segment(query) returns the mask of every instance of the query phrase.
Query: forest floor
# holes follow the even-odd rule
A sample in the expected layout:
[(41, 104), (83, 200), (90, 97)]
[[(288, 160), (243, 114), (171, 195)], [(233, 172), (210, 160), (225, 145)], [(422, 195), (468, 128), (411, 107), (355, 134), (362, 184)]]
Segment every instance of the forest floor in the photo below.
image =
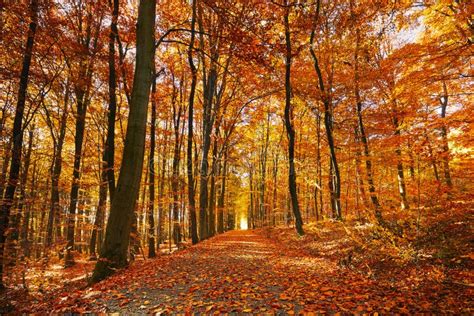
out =
[[(328, 221), (305, 225), (306, 235), (299, 238), (291, 227), (231, 231), (182, 250), (153, 259), (135, 261), (132, 266), (91, 287), (86, 286), (86, 280), (93, 267), (92, 263), (84, 262), (64, 271), (61, 277), (70, 281), (53, 289), (26, 293), (17, 292), (2, 300), (10, 300), (8, 308), (2, 312), (31, 312), (35, 313), (56, 312), (188, 313), (193, 312), (213, 313), (218, 312), (295, 314), (333, 312), (352, 313), (438, 313), (473, 314), (474, 294), (471, 212), (458, 212), (456, 216), (445, 211), (445, 221), (436, 221), (436, 227), (427, 225), (414, 241), (409, 236), (397, 237), (370, 224), (343, 223)], [(416, 247), (420, 241), (423, 246)]]

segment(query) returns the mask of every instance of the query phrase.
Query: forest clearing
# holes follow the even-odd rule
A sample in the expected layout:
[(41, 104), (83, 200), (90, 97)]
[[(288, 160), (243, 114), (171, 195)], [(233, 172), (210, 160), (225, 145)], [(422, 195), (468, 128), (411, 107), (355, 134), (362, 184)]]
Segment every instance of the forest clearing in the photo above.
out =
[(473, 313), (474, 265), (473, 217), (474, 213), (474, 2), (467, 0), (132, 0), (29, 0), (3, 2), (0, 7), (0, 313), (126, 313), (186, 314), (199, 313), (300, 314)]

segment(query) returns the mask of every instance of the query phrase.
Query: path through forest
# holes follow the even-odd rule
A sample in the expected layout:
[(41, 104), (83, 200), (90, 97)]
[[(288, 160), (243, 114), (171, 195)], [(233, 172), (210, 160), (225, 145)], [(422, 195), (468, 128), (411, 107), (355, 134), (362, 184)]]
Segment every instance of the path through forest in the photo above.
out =
[(414, 287), (390, 286), (390, 282), (382, 282), (374, 280), (350, 269), (341, 268), (327, 256), (314, 257), (300, 251), (292, 250), (264, 236), (264, 231), (253, 232), (240, 230), (228, 232), (210, 239), (190, 248), (141, 263), (137, 262), (130, 268), (88, 289), (64, 294), (51, 301), (36, 305), (33, 311), (50, 310), (62, 311), (155, 312), (219, 312), (263, 312), (267, 311), (292, 313), (325, 311), (360, 312), (380, 312), (449, 311), (452, 296), (438, 288), (421, 291)]

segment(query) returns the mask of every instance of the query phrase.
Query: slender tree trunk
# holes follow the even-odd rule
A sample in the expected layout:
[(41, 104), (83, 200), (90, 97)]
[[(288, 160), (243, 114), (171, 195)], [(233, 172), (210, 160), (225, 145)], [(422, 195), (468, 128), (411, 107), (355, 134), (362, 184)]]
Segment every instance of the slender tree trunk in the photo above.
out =
[(179, 105), (176, 107), (176, 89), (174, 86), (173, 91), (173, 118), (174, 140), (171, 185), (173, 201), (172, 210), (172, 218), (173, 224), (172, 230), (173, 240), (176, 246), (180, 243), (182, 238), (181, 233), (180, 218), (179, 185), (179, 169), (180, 163), (181, 141), (180, 133), (181, 117), (181, 101), (179, 101)]
[(211, 175), (209, 198), (209, 204), (208, 209), (209, 207), (208, 231), (209, 237), (215, 236), (216, 228), (215, 204), (216, 200), (216, 178), (218, 166), (218, 162), (219, 158), (217, 156), (217, 146), (218, 137), (217, 139), (218, 130), (216, 126), (215, 138), (213, 143), (212, 154), (213, 159), (211, 166), (212, 166)]
[(296, 179), (296, 173), (294, 161), (295, 133), (292, 121), (293, 117), (293, 110), (291, 102), (291, 67), (292, 57), (290, 33), (289, 20), (290, 8), (288, 5), (288, 1), (286, 0), (285, 3), (287, 6), (285, 10), (284, 20), (285, 28), (286, 53), (285, 66), (285, 103), (284, 120), (288, 138), (289, 176), (289, 188), (292, 208), (295, 219), (295, 226), (296, 230), (299, 235), (304, 235), (303, 223), (298, 202)]
[[(35, 204), (36, 200), (36, 192), (37, 188), (38, 176), (37, 160), (34, 160), (31, 181), (29, 198), (28, 199), (29, 201), (26, 207), (21, 229), (20, 234), (22, 248), (24, 257), (29, 258), (30, 256), (31, 245), (30, 232), (30, 220), (32, 216), (32, 209)], [(41, 220), (41, 227), (43, 227), (42, 222), (43, 224), (43, 218), (45, 213), (42, 209)], [(38, 235), (41, 236), (43, 231), (41, 228)]]
[(142, 172), (145, 144), (147, 111), (151, 86), (154, 54), (154, 38), (156, 7), (156, 0), (142, 0), (139, 4), (137, 30), (136, 64), (127, 130), (121, 168), (116, 190), (112, 203), (104, 241), (99, 260), (95, 267), (91, 281), (98, 282), (111, 274), (117, 269), (127, 265), (127, 254), (133, 215), (138, 195)]
[(0, 180), (0, 197), (1, 199), (4, 195), (5, 187), (8, 169), (10, 161), (12, 146), (13, 142), (11, 137), (5, 147), (4, 152), (3, 162), (1, 175)]
[(342, 215), (340, 203), (340, 173), (335, 151), (335, 147), (333, 134), (332, 119), (332, 112), (329, 105), (329, 101), (325, 101), (325, 105), (324, 120), (326, 132), (328, 143), (330, 150), (330, 180), (331, 202), (333, 213), (334, 218), (340, 220), (342, 219)]
[(195, 244), (198, 242), (197, 225), (194, 184), (193, 163), (192, 149), (193, 141), (193, 133), (194, 99), (197, 80), (197, 70), (194, 64), (193, 55), (195, 36), (196, 10), (197, 0), (192, 0), (192, 9), (191, 32), (191, 37), (188, 49), (188, 62), (192, 73), (188, 110), (188, 126), (187, 149), (187, 169), (188, 191), (188, 205), (190, 217), (190, 228), (192, 243)]
[[(398, 143), (395, 151), (397, 158), (397, 172), (398, 186), (401, 203), (401, 208), (404, 210), (408, 210), (409, 208), (407, 197), (405, 181), (403, 166), (402, 159), (402, 153), (401, 148)], [(393, 126), (395, 131), (394, 132), (395, 136), (399, 139), (401, 136), (400, 126), (397, 113), (396, 112), (396, 100), (394, 104), (392, 120)]]
[(323, 200), (322, 179), (322, 170), (321, 149), (321, 115), (318, 111), (317, 116), (317, 151), (316, 155), (317, 165), (317, 180), (319, 196), (319, 209), (320, 207), (319, 213), (321, 217), (321, 219), (323, 218), (324, 208)]
[(65, 268), (74, 265), (74, 260), (72, 252), (74, 247), (76, 214), (77, 205), (79, 197), (80, 179), (81, 173), (80, 171), (85, 129), (85, 124), (88, 102), (88, 92), (84, 91), (82, 86), (76, 90), (77, 103), (76, 124), (76, 132), (74, 141), (75, 147), (74, 154), (73, 173), (73, 177), (70, 194), (70, 198), (69, 211), (67, 219), (67, 241), (65, 263)]
[(354, 54), (354, 78), (355, 86), (354, 91), (356, 102), (356, 108), (358, 124), (358, 129), (360, 137), (363, 147), (363, 151), (365, 158), (366, 174), (369, 190), (370, 197), (372, 204), (374, 208), (374, 213), (379, 223), (382, 223), (383, 221), (380, 204), (376, 193), (375, 186), (373, 178), (373, 174), (371, 157), (366, 133), (363, 119), (362, 110), (362, 100), (360, 94), (359, 79), (359, 51), (360, 35), (359, 30), (360, 29), (356, 28), (356, 48)]
[[(452, 189), (453, 185), (452, 182), (450, 169), (449, 162), (450, 156), (449, 158), (450, 153), (448, 139), (448, 128), (446, 122), (445, 123), (447, 104), (448, 106), (448, 95), (447, 86), (445, 81), (443, 81), (443, 95), (440, 99), (441, 107), (441, 113), (442, 125), (440, 129), (441, 133), (442, 140), (443, 160), (443, 165), (445, 182), (449, 189)], [(448, 198), (450, 198), (450, 192), (448, 192)]]
[(413, 154), (413, 148), (410, 140), (408, 140), (407, 145), (408, 149), (409, 163), (409, 167), (410, 177), (413, 182), (415, 181), (415, 162)]
[(156, 71), (154, 71), (155, 78), (153, 78), (152, 87), (151, 114), (150, 138), (149, 161), (149, 192), (148, 215), (148, 257), (152, 258), (156, 257), (155, 244), (155, 226), (154, 215), (155, 193), (155, 171), (154, 167), (155, 163), (155, 143), (156, 133), (155, 129), (156, 123), (156, 102), (155, 98), (156, 90)]
[(4, 289), (3, 278), (3, 262), (4, 264), (3, 252), (5, 247), (6, 235), (9, 222), (10, 213), (14, 200), (15, 193), (19, 178), (21, 159), (21, 152), (23, 144), (23, 129), (22, 122), (25, 109), (26, 97), (28, 86), (30, 67), (38, 19), (38, 0), (32, 0), (30, 6), (31, 17), (22, 65), (18, 94), (17, 104), (15, 112), (12, 135), (13, 146), (12, 150), (10, 170), (7, 184), (1, 207), (0, 220), (0, 289)]
[[(168, 135), (165, 135), (163, 139), (163, 144), (161, 149), (162, 155), (160, 174), (159, 178), (158, 191), (158, 214), (159, 218), (157, 228), (158, 232), (157, 233), (157, 247), (159, 250), (159, 244), (164, 243), (165, 222), (164, 224), (165, 214), (165, 203), (164, 199), (165, 193), (165, 182), (167, 167), (167, 162), (168, 140)], [(166, 120), (165, 126), (165, 130), (169, 129), (168, 128), (168, 120)]]
[(54, 221), (56, 218), (57, 233), (58, 231), (56, 238), (59, 238), (61, 230), (60, 227), (60, 208), (59, 201), (60, 203), (59, 188), (59, 181), (62, 169), (62, 153), (65, 137), (68, 113), (67, 109), (69, 96), (69, 89), (67, 86), (64, 101), (64, 110), (60, 122), (59, 133), (54, 152), (54, 156), (51, 177), (51, 198), (50, 211), (48, 215), (47, 230), (46, 240), (45, 243), (46, 247), (50, 247), (52, 245), (53, 237), (53, 227)]
[(108, 117), (107, 135), (105, 145), (104, 156), (103, 158), (107, 165), (107, 170), (106, 168), (110, 199), (113, 200), (115, 189), (115, 175), (114, 168), (115, 146), (115, 124), (117, 104), (116, 95), (116, 81), (115, 58), (115, 43), (118, 33), (117, 23), (119, 11), (119, 0), (113, 0), (112, 18), (110, 28), (108, 50), (109, 78), (109, 94)]
[(34, 124), (28, 133), (28, 142), (25, 155), (23, 160), (23, 164), (22, 169), (20, 173), (19, 190), (19, 196), (16, 204), (15, 211), (11, 216), (9, 237), (7, 241), (8, 248), (4, 254), (4, 256), (10, 259), (13, 264), (18, 258), (18, 252), (19, 248), (17, 246), (20, 239), (20, 229), (22, 225), (22, 219), (24, 220), (26, 216), (23, 214), (24, 206), (26, 202), (27, 198), (26, 193), (26, 189), (31, 160), (31, 156), (33, 141), (34, 136), (33, 131), (35, 129)]
[(270, 117), (270, 113), (267, 113), (267, 117), (265, 126), (264, 137), (264, 142), (263, 147), (260, 152), (260, 158), (259, 160), (260, 164), (259, 199), (259, 216), (262, 222), (262, 224), (267, 225), (265, 224), (266, 220), (265, 217), (266, 213), (265, 200), (266, 194), (265, 196), (266, 186), (266, 177), (268, 154), (269, 139)]
[(254, 212), (254, 199), (253, 172), (253, 167), (251, 164), (249, 172), (249, 190), (250, 190), (249, 194), (250, 196), (249, 200), (248, 215), (247, 213), (248, 227), (254, 229), (255, 229)]
[(310, 50), (318, 80), (319, 88), (324, 106), (324, 122), (330, 153), (330, 164), (329, 186), (331, 198), (331, 205), (334, 217), (340, 221), (342, 218), (342, 212), (340, 202), (340, 175), (339, 168), (336, 156), (332, 123), (333, 119), (331, 101), (329, 95), (330, 89), (326, 90), (321, 70), (319, 65), (319, 61), (313, 47), (316, 31), (315, 27), (319, 19), (320, 5), (320, 0), (317, 1), (315, 19), (315, 23), (312, 30), (310, 38)]
[(273, 187), (272, 208), (272, 225), (275, 226), (276, 224), (276, 213), (278, 209), (277, 199), (278, 187), (277, 180), (278, 182), (278, 174), (279, 154), (277, 150), (274, 155), (273, 162), (272, 174), (273, 178)]
[(214, 64), (212, 66), (208, 78), (208, 82), (207, 91), (205, 91), (203, 122), (203, 143), (200, 173), (199, 217), (200, 240), (203, 240), (209, 237), (208, 226), (208, 201), (209, 163), (209, 153), (211, 145), (211, 135), (213, 124), (213, 115), (212, 111), (213, 105), (213, 98), (215, 90), (217, 78), (217, 71)]
[(355, 145), (356, 149), (355, 158), (355, 165), (357, 182), (358, 190), (361, 194), (362, 202), (365, 209), (369, 205), (366, 203), (368, 203), (366, 194), (364, 181), (362, 176), (361, 165), (361, 160), (360, 139), (359, 130), (357, 126), (354, 128), (355, 132)]
[(33, 141), (34, 134), (33, 132), (35, 128), (34, 124), (28, 133), (28, 142), (21, 172), (20, 179), (20, 192), (17, 203), (16, 207), (16, 211), (10, 226), (10, 238), (12, 242), (15, 241), (15, 242), (19, 241), (20, 233), (21, 221), (24, 216), (23, 211), (24, 205), (27, 199), (26, 194), (26, 189), (30, 166)]
[(107, 197), (107, 185), (108, 181), (106, 167), (106, 162), (103, 162), (100, 173), (100, 180), (101, 182), (99, 186), (99, 198), (97, 210), (92, 231), (89, 247), (90, 256), (90, 260), (96, 260), (97, 256), (96, 247), (99, 252), (100, 250), (98, 246), (102, 241), (100, 237), (104, 222)]
[[(98, 41), (100, 30), (100, 23), (96, 25), (93, 34), (90, 24), (85, 36), (80, 35), (78, 39), (78, 43), (82, 48), (82, 54), (79, 63), (78, 76), (74, 87), (77, 105), (74, 144), (74, 157), (72, 181), (70, 195), (69, 211), (67, 219), (67, 240), (65, 260), (65, 268), (74, 265), (73, 251), (75, 244), (75, 230), (76, 214), (79, 195), (81, 172), (82, 155), (85, 132), (85, 128), (87, 109), (90, 102), (90, 95), (92, 84), (93, 69), (98, 45)], [(90, 12), (87, 15), (88, 23), (92, 23), (93, 16)], [(71, 72), (75, 69), (69, 69)], [(82, 212), (82, 208), (78, 211)]]
[[(225, 196), (226, 188), (227, 166), (227, 153), (228, 149), (227, 146), (224, 150), (223, 159), (222, 174), (222, 178), (220, 191), (218, 200), (217, 213), (217, 232), (219, 233), (223, 233), (224, 231), (224, 212)], [(226, 146), (225, 143), (224, 146)]]

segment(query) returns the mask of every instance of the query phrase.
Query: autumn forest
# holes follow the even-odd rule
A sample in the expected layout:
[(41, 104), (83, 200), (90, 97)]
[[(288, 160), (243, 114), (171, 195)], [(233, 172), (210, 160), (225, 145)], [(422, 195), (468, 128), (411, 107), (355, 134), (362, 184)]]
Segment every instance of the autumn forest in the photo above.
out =
[(8, 0), (0, 2), (0, 313), (103, 312), (173, 314), (207, 313), (290, 314), (473, 313), (474, 263), (473, 217), (474, 213), (474, 3), (467, 0)]

